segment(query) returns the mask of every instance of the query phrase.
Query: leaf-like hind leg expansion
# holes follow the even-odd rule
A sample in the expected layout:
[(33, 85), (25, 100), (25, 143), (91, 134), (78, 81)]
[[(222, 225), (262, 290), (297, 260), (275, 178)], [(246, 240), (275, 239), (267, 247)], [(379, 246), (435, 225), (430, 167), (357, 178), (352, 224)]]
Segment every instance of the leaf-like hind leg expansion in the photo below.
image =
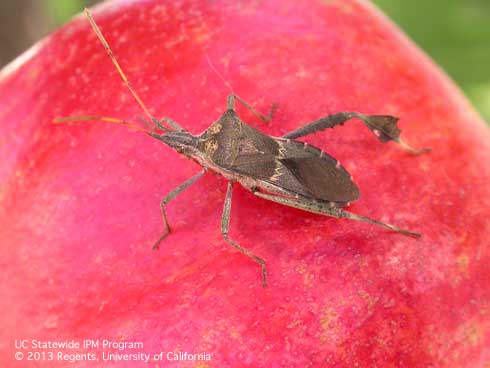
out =
[(203, 170), (186, 181), (167, 195), (163, 199), (160, 204), (163, 222), (165, 227), (165, 231), (155, 243), (153, 246), (153, 250), (158, 250), (160, 242), (170, 233), (170, 227), (167, 218), (165, 209), (165, 205), (173, 199), (180, 193), (191, 185), (199, 179), (205, 172), (205, 170)]
[(261, 268), (262, 278), (262, 283), (263, 287), (267, 287), (266, 276), (266, 266), (265, 261), (261, 258), (255, 255), (248, 250), (244, 248), (229, 238), (228, 233), (229, 229), (230, 217), (232, 194), (233, 182), (229, 182), (225, 199), (223, 212), (222, 217), (221, 230), (224, 240), (244, 254), (251, 258), (255, 261), (260, 264)]
[(413, 154), (422, 154), (431, 150), (427, 148), (425, 148), (418, 150), (412, 148), (400, 139), (400, 130), (397, 126), (398, 118), (387, 115), (366, 115), (356, 112), (341, 112), (318, 119), (283, 136), (283, 138), (294, 139), (298, 138), (320, 131), (340, 125), (342, 125), (348, 120), (354, 118), (359, 118), (378, 138), (382, 142), (393, 141), (399, 144), (405, 150)]
[(253, 193), (262, 198), (278, 203), (310, 212), (337, 218), (346, 218), (369, 223), (381, 226), (404, 235), (413, 237), (420, 238), (421, 234), (402, 229), (390, 224), (385, 223), (366, 217), (355, 214), (344, 210), (334, 205), (329, 205), (329, 203), (312, 201), (298, 200), (264, 193), (257, 191)]
[(264, 115), (259, 112), (253, 107), (245, 101), (238, 96), (234, 94), (232, 94), (228, 96), (227, 104), (227, 108), (230, 110), (235, 110), (235, 99), (257, 116), (259, 118), (266, 123), (270, 122), (274, 113), (277, 108), (277, 104), (272, 105), (268, 115)]

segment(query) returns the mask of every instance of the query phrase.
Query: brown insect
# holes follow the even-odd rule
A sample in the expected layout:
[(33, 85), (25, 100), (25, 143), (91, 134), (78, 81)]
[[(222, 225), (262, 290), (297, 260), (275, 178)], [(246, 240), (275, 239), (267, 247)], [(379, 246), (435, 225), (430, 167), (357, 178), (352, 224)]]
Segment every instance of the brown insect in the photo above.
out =
[[(272, 114), (264, 116), (235, 94), (229, 95), (227, 103), (227, 109), (219, 119), (200, 135), (193, 135), (167, 117), (162, 122), (154, 118), (131, 85), (89, 11), (84, 9), (91, 25), (110, 57), (127, 87), (146, 115), (154, 125), (154, 130), (150, 131), (139, 128), (202, 166), (203, 170), (179, 186), (162, 199), (160, 204), (165, 231), (152, 248), (158, 249), (160, 242), (169, 234), (170, 228), (164, 207), (180, 193), (195, 182), (208, 170), (219, 173), (229, 180), (221, 223), (221, 231), (225, 241), (261, 265), (263, 287), (266, 286), (266, 265), (264, 260), (232, 240), (228, 235), (233, 184), (237, 182), (259, 197), (288, 206), (310, 212), (337, 218), (346, 218), (378, 225), (402, 234), (418, 238), (421, 234), (402, 229), (395, 226), (349, 212), (341, 208), (359, 198), (359, 191), (351, 176), (336, 159), (318, 148), (296, 139), (318, 131), (337, 126), (352, 118), (358, 118), (376, 135), (381, 142), (394, 141), (410, 153), (421, 154), (429, 149), (415, 150), (400, 140), (400, 131), (397, 126), (397, 118), (386, 115), (366, 115), (356, 112), (341, 112), (319, 119), (293, 131), (280, 138), (267, 135), (240, 120), (235, 110), (235, 101), (241, 103), (264, 121), (269, 121)], [(97, 120), (136, 127), (131, 123), (120, 119), (96, 116), (80, 116), (54, 119), (58, 123), (70, 121)]]

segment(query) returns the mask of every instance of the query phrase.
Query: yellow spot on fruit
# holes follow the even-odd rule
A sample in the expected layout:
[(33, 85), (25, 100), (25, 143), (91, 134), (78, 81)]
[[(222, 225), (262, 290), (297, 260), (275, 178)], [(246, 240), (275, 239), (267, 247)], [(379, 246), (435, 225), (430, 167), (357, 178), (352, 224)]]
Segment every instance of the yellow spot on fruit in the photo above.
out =
[(466, 330), (465, 332), (467, 336), (467, 341), (469, 342), (471, 346), (475, 346), (478, 345), (481, 339), (481, 332), (477, 325), (473, 323), (472, 323), (468, 326), (466, 326)]
[(326, 330), (331, 329), (334, 327), (337, 322), (338, 316), (337, 312), (332, 308), (329, 307), (325, 309), (325, 310), (320, 321), (322, 328)]
[(240, 338), (240, 334), (239, 333), (235, 328), (231, 328), (230, 332), (230, 336), (234, 339), (238, 339)]
[(458, 256), (456, 260), (459, 268), (460, 272), (465, 273), (467, 272), (469, 262), (469, 258), (468, 255), (464, 254), (462, 254)]
[(209, 363), (203, 362), (199, 362), (194, 366), (197, 368), (208, 368), (211, 367), (207, 364)]

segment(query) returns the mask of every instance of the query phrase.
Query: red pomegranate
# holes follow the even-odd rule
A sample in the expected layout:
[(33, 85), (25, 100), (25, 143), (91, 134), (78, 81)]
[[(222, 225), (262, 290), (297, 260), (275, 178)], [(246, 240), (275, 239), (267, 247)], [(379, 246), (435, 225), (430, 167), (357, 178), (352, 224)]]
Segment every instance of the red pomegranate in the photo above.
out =
[(490, 135), (487, 127), (450, 80), (382, 14), (366, 1), (184, 1), (120, 0), (94, 8), (93, 15), (132, 84), (153, 115), (170, 117), (195, 135), (203, 131), (223, 114), (230, 88), (264, 114), (274, 103), (279, 107), (268, 125), (240, 106), (236, 109), (242, 120), (265, 133), (277, 137), (319, 118), (341, 110), (398, 116), (403, 139), (415, 147), (432, 147), (431, 153), (414, 157), (393, 143), (382, 144), (358, 120), (302, 139), (338, 158), (360, 188), (361, 197), (348, 210), (424, 234), (419, 240), (369, 224), (320, 216), (266, 201), (235, 185), (229, 237), (267, 261), (268, 287), (262, 289), (259, 266), (223, 240), (220, 224), (227, 181), (210, 172), (168, 204), (167, 213), (172, 231), (155, 253), (150, 249), (163, 231), (159, 201), (201, 168), (145, 134), (116, 125), (92, 122), (53, 125), (57, 117), (84, 115), (108, 116), (137, 122), (143, 113), (126, 88), (85, 17), (79, 16), (0, 71), (0, 202), (1, 325), (0, 358), (1, 366), (76, 366), (92, 366), (107, 361), (115, 366), (145, 366), (146, 355), (153, 366), (200, 367), (484, 367), (490, 366), (490, 164)]

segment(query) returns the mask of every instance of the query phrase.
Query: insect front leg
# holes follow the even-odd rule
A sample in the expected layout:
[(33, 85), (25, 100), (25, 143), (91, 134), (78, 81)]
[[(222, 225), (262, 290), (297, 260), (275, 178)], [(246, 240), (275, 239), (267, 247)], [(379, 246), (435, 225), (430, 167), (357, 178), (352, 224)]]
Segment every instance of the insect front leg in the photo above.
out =
[(153, 246), (153, 250), (158, 250), (160, 242), (170, 233), (170, 227), (167, 218), (165, 209), (165, 205), (177, 196), (181, 192), (187, 188), (199, 179), (205, 172), (205, 170), (203, 170), (186, 181), (163, 198), (160, 205), (162, 216), (163, 221), (165, 228), (164, 232), (156, 242)]
[(155, 127), (159, 129), (166, 131), (164, 132), (169, 132), (168, 128), (162, 125), (163, 121), (167, 123), (174, 131), (184, 131), (184, 129), (177, 123), (173, 120), (167, 117), (164, 117), (159, 120), (155, 118), (152, 118), (151, 122), (153, 123), (154, 127), (148, 122), (148, 120), (143, 117), (138, 117), (138, 120), (142, 122), (146, 127), (146, 128), (151, 129)]
[(405, 150), (413, 154), (422, 154), (431, 150), (426, 148), (418, 150), (412, 148), (400, 139), (400, 130), (397, 126), (398, 118), (388, 115), (367, 115), (356, 112), (340, 112), (319, 119), (284, 135), (283, 138), (294, 139), (298, 138), (320, 131), (340, 125), (353, 118), (358, 118), (376, 135), (381, 142), (393, 141), (399, 144)]
[[(185, 131), (178, 123), (171, 119), (167, 117), (165, 117), (161, 119), (162, 122), (162, 120), (164, 121), (169, 125), (176, 131)], [(161, 123), (159, 123), (160, 126), (158, 127), (161, 127)]]
[(404, 235), (413, 237), (420, 238), (421, 234), (402, 229), (390, 224), (381, 222), (370, 218), (349, 212), (337, 207), (332, 203), (309, 200), (294, 199), (255, 191), (254, 194), (262, 198), (278, 203), (303, 210), (309, 212), (339, 218), (346, 218), (369, 223), (384, 227)]
[(263, 287), (267, 287), (266, 278), (266, 266), (265, 261), (261, 258), (255, 255), (248, 250), (244, 248), (229, 238), (228, 233), (229, 229), (230, 217), (232, 194), (233, 182), (229, 181), (227, 191), (225, 199), (223, 212), (222, 217), (221, 230), (224, 240), (244, 254), (251, 258), (255, 261), (260, 264), (261, 268), (262, 276), (262, 283)]
[(235, 110), (235, 99), (257, 116), (259, 118), (265, 122), (268, 123), (270, 122), (274, 113), (277, 108), (277, 104), (272, 105), (268, 115), (264, 115), (259, 112), (249, 104), (242, 99), (238, 96), (234, 94), (232, 94), (228, 96), (227, 104), (227, 108), (230, 110)]

